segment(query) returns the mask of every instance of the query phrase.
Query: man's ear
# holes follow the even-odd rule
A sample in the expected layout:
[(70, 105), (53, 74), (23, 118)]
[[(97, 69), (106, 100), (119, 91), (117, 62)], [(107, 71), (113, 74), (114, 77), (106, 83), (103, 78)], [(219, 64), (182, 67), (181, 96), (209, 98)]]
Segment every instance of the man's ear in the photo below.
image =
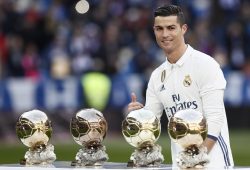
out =
[(188, 25), (187, 24), (183, 24), (182, 26), (182, 30), (183, 34), (184, 35), (188, 29)]

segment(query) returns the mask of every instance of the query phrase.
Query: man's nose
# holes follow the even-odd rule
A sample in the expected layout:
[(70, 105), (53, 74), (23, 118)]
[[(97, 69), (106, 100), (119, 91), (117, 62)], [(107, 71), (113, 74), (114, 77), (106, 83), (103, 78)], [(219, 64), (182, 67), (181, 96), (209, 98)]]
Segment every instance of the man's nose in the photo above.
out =
[(167, 29), (163, 29), (163, 34), (162, 35), (163, 37), (167, 37), (169, 34), (169, 33)]

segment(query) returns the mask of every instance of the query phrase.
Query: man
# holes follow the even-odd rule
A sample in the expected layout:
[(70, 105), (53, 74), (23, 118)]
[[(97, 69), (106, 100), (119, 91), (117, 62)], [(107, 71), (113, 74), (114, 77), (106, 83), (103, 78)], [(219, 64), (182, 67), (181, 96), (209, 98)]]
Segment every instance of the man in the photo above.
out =
[[(163, 50), (166, 57), (166, 61), (152, 72), (148, 85), (146, 95), (146, 101), (145, 108), (152, 111), (160, 118), (164, 109), (167, 115), (168, 119), (174, 115), (179, 110), (190, 108), (202, 112), (206, 118), (208, 123), (208, 135), (203, 143), (202, 147), (205, 148), (205, 152), (200, 154), (208, 154), (209, 162), (208, 167), (234, 166), (230, 145), (227, 121), (223, 99), (224, 91), (226, 84), (223, 74), (219, 66), (215, 60), (209, 56), (192, 48), (191, 46), (185, 43), (184, 35), (189, 27), (185, 23), (184, 15), (180, 7), (172, 5), (159, 7), (154, 13), (154, 25), (153, 27), (157, 43)], [(176, 159), (181, 151), (180, 147), (171, 140), (171, 146), (173, 166), (177, 165)], [(128, 107), (128, 112), (144, 107), (142, 104), (136, 101), (136, 96), (133, 92), (131, 95), (132, 100)], [(180, 164), (185, 165), (185, 161)]]

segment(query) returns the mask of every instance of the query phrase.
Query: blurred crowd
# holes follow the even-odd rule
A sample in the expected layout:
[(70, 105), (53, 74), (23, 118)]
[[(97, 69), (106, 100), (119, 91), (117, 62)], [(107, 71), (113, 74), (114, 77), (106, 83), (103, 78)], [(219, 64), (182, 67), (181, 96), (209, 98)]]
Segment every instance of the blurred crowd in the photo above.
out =
[(163, 0), (88, 0), (90, 7), (89, 11), (83, 15), (76, 12), (75, 6), (78, 1), (72, 0), (0, 0), (0, 79), (5, 79), (15, 77), (22, 77), (35, 79), (39, 79), (45, 77), (63, 78), (67, 76), (80, 76), (86, 72), (93, 71), (99, 71), (108, 75), (141, 73), (148, 76), (155, 67), (165, 60), (163, 53), (156, 44), (152, 28), (153, 14), (154, 9), (163, 4), (172, 3), (183, 6), (189, 27), (189, 31), (186, 35), (186, 41), (194, 47), (214, 57), (221, 65), (224, 71), (229, 71), (234, 70), (242, 72), (249, 78), (250, 74), (250, 0), (172, 0), (174, 1)]
[[(165, 60), (162, 50), (157, 46), (152, 28), (153, 24), (153, 10), (163, 4), (174, 4), (182, 6), (185, 13), (189, 29), (186, 35), (186, 41), (195, 48), (212, 56), (219, 62), (224, 72), (236, 72), (241, 74), (232, 74), (250, 80), (250, 0), (244, 0), (130, 0), (88, 0), (90, 8), (86, 14), (80, 14), (75, 10), (76, 0), (0, 0), (0, 84), (6, 80), (23, 78), (30, 79), (35, 82), (42, 80), (49, 84), (48, 89), (52, 89), (47, 79), (64, 79), (68, 77), (80, 78), (86, 73), (93, 71), (104, 73), (108, 77), (118, 77), (137, 74), (147, 81), (152, 71)], [(11, 114), (5, 114), (5, 118), (0, 120), (0, 136), (9, 135), (8, 131), (13, 130), (15, 117)], [(233, 84), (226, 96), (235, 103), (235, 100), (245, 102), (237, 90), (240, 83), (236, 83), (237, 78), (233, 77)], [(51, 114), (53, 120), (59, 121), (57, 128), (61, 126), (68, 133), (68, 122), (70, 118), (59, 109), (60, 114)], [(114, 103), (122, 100), (125, 83), (117, 79), (112, 99)], [(107, 115), (109, 120), (120, 120), (111, 124), (111, 129), (120, 129), (121, 114), (116, 114), (117, 110), (108, 110), (113, 114)], [(136, 83), (135, 79), (128, 76), (128, 81)], [(9, 121), (5, 119), (10, 115)], [(59, 84), (59, 92), (62, 85)], [(242, 93), (246, 94), (243, 88)], [(21, 95), (21, 99), (26, 95)], [(244, 115), (242, 120), (246, 120)], [(5, 126), (6, 122), (10, 124)]]

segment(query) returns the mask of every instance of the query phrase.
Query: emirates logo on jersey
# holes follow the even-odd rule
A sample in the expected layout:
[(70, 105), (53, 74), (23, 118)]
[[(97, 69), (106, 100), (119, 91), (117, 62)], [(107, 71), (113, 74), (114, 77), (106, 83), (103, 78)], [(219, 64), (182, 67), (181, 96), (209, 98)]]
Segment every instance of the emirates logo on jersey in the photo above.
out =
[(173, 94), (172, 96), (172, 100), (173, 104), (172, 106), (170, 105), (169, 107), (165, 107), (165, 110), (167, 114), (168, 118), (172, 117), (177, 111), (186, 109), (190, 108), (188, 109), (196, 109), (198, 108), (198, 104), (197, 101), (193, 100), (182, 99), (180, 94)]
[(190, 75), (186, 75), (184, 79), (183, 84), (185, 87), (189, 87), (192, 83), (192, 79), (191, 79)]

